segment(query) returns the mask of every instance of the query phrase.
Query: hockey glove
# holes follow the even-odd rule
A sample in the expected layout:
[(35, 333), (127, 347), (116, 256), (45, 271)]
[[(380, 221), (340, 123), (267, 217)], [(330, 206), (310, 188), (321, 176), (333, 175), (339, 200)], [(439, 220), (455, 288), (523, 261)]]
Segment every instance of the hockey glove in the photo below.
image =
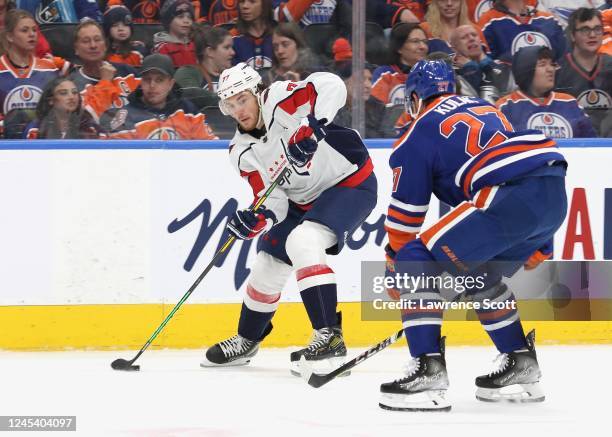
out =
[(551, 258), (553, 254), (553, 240), (551, 239), (542, 247), (534, 252), (524, 264), (524, 269), (528, 271), (536, 268), (544, 261)]
[(290, 162), (298, 167), (303, 167), (311, 160), (318, 147), (318, 142), (324, 139), (327, 133), (324, 128), (324, 120), (319, 121), (312, 114), (302, 119), (299, 127), (289, 139), (288, 148), (288, 158)]
[(249, 209), (241, 210), (237, 210), (233, 215), (227, 225), (228, 231), (238, 239), (247, 240), (253, 239), (260, 234), (267, 232), (270, 229), (277, 223), (277, 219), (272, 211), (266, 209), (262, 206), (255, 212)]
[[(394, 260), (396, 256), (396, 252), (392, 249), (390, 244), (385, 245), (385, 254), (386, 262), (385, 277), (395, 277), (395, 262)], [(387, 294), (394, 300), (400, 300), (400, 291), (393, 287), (391, 288), (387, 288)]]

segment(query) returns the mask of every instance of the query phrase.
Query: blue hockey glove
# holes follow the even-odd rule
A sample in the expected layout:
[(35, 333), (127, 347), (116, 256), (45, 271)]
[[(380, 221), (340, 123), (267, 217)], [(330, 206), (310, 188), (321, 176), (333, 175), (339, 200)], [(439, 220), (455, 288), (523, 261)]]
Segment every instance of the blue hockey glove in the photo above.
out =
[(312, 158), (317, 149), (319, 143), (327, 134), (324, 128), (323, 120), (319, 121), (312, 114), (302, 119), (299, 127), (289, 139), (288, 148), (288, 158), (291, 163), (299, 167), (305, 166)]
[(261, 234), (266, 232), (276, 224), (277, 220), (274, 213), (262, 206), (255, 212), (249, 209), (241, 210), (237, 210), (233, 215), (227, 225), (227, 228), (229, 232), (239, 239), (248, 240), (252, 239)]

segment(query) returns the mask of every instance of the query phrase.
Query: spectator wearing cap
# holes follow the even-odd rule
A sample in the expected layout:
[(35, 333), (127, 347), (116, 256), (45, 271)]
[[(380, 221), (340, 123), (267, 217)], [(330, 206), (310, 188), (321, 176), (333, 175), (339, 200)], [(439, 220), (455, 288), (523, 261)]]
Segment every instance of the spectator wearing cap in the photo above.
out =
[(456, 27), (451, 33), (450, 39), (455, 55), (453, 59), (453, 64), (457, 74), (463, 77), (471, 86), (478, 96), (493, 103), (501, 96), (509, 92), (512, 82), (510, 65), (494, 60), (485, 53), (481, 35), (477, 28), (471, 24)]
[(75, 67), (69, 76), (82, 94), (84, 108), (92, 114), (96, 121), (108, 109), (122, 107), (127, 101), (127, 97), (138, 85), (140, 80), (137, 76), (136, 70), (129, 65), (113, 63), (106, 61), (107, 45), (102, 26), (95, 21), (89, 20), (81, 23), (77, 26), (74, 36), (74, 50), (81, 63)]
[(207, 106), (216, 106), (218, 102), (217, 92), (219, 77), (222, 71), (231, 67), (235, 53), (233, 49), (233, 40), (228, 30), (222, 27), (213, 27), (205, 25), (197, 25), (194, 29), (194, 41), (198, 65), (189, 65), (180, 67), (176, 72), (174, 77), (181, 90), (183, 97), (189, 100), (199, 108)]
[(204, 114), (198, 113), (196, 108), (189, 101), (182, 99), (174, 80), (175, 68), (170, 57), (160, 54), (153, 54), (145, 57), (141, 70), (142, 81), (138, 89), (128, 96), (128, 103), (124, 108), (111, 110), (104, 114), (101, 120), (101, 125), (110, 132), (110, 137), (119, 139), (195, 140), (217, 139), (206, 122)]
[(538, 10), (530, 5), (527, 0), (491, 0), (493, 5), (491, 9), (483, 14), (478, 23), (485, 37), (492, 58), (506, 62), (511, 62), (515, 53), (522, 47), (545, 46), (551, 49), (555, 60), (560, 59), (566, 52), (566, 41), (563, 29), (552, 14)]
[[(167, 0), (108, 0), (106, 8), (109, 8), (113, 6), (122, 5), (128, 8), (131, 12), (133, 18), (133, 22), (139, 24), (154, 24), (162, 22), (160, 15), (160, 9)], [(192, 0), (191, 2), (194, 8), (196, 20), (200, 18), (200, 14), (201, 6), (208, 8), (209, 0)], [(220, 3), (229, 3), (225, 1)]]
[(231, 33), (233, 37), (233, 46), (236, 53), (234, 60), (234, 65), (243, 62), (258, 71), (271, 68), (272, 64), (273, 51), (272, 44), (272, 33), (275, 23), (273, 19), (272, 4), (272, 0), (251, 0), (247, 1), (240, 1), (238, 5), (239, 13), (235, 28), (231, 29)]
[(516, 130), (534, 129), (541, 131), (544, 135), (554, 138), (596, 137), (597, 135), (588, 117), (573, 96), (553, 91), (557, 66), (554, 60), (554, 54), (548, 47), (522, 47), (513, 58), (512, 71), (519, 89), (497, 101), (497, 105)]
[(165, 30), (154, 35), (154, 52), (167, 55), (171, 58), (175, 67), (179, 67), (185, 65), (193, 65), (197, 64), (197, 59), (195, 53), (195, 47), (192, 36), (195, 15), (194, 8), (190, 0), (166, 0), (163, 4), (160, 11), (160, 17)]
[(566, 92), (575, 97), (590, 117), (596, 130), (598, 131), (602, 120), (612, 108), (612, 56), (598, 53), (603, 41), (603, 25), (601, 12), (591, 8), (579, 8), (569, 16), (566, 32), (572, 47), (572, 51), (564, 56), (560, 62), (560, 67), (556, 77), (556, 90)]
[(308, 47), (302, 29), (295, 23), (281, 23), (274, 28), (272, 36), (273, 55), (272, 62), (272, 67), (264, 77), (263, 79), (266, 84), (270, 84), (276, 81), (282, 81), (286, 80), (297, 81), (304, 79), (312, 72), (323, 70), (321, 63)]
[(103, 22), (103, 28), (110, 45), (108, 54), (106, 60), (110, 62), (125, 64), (137, 67), (141, 66), (143, 60), (147, 53), (145, 45), (142, 41), (132, 41), (133, 31), (132, 14), (125, 6), (113, 6), (104, 13)]

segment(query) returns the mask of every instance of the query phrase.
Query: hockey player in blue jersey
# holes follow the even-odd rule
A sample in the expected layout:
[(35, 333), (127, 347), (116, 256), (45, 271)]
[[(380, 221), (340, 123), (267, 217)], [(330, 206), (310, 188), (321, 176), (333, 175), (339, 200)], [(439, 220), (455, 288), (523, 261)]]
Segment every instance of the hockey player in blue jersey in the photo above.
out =
[[(500, 368), (489, 374), (476, 378), (477, 398), (486, 401), (540, 401), (545, 398), (538, 385), (540, 374), (534, 346), (535, 333), (524, 334), (511, 291), (503, 284), (502, 276), (510, 277), (527, 262), (547, 258), (538, 251), (546, 247), (564, 219), (567, 205), (564, 180), (567, 163), (553, 141), (536, 131), (515, 132), (502, 113), (484, 100), (455, 94), (455, 78), (451, 67), (443, 61), (421, 61), (412, 68), (406, 83), (407, 104), (414, 120), (407, 131), (397, 142), (390, 158), (394, 179), (392, 196), (385, 225), (389, 238), (387, 249), (389, 276), (398, 274), (410, 277), (438, 275), (445, 271), (455, 277), (481, 279), (466, 292), (473, 301), (489, 300), (502, 306), (502, 310), (482, 309), (476, 311), (483, 326), (501, 355)], [(380, 407), (387, 409), (407, 411), (440, 410), (448, 411), (452, 405), (444, 398), (448, 383), (443, 340), (440, 335), (443, 311), (430, 304), (443, 301), (437, 288), (424, 286), (409, 290), (398, 288), (403, 303), (402, 320), (412, 359), (405, 375), (397, 380), (381, 385)], [(432, 194), (452, 207), (451, 211), (426, 230), (421, 229)], [(488, 261), (504, 261), (502, 269)], [(510, 385), (512, 393), (505, 392)]]

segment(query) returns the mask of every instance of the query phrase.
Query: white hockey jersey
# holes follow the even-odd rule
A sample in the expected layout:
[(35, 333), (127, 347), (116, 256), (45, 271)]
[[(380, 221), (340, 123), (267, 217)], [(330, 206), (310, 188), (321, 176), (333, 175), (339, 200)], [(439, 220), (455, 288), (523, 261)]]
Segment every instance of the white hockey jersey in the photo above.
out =
[[(287, 165), (291, 170), (265, 203), (266, 208), (274, 212), (279, 222), (286, 217), (290, 200), (305, 211), (326, 189), (338, 184), (345, 186), (357, 186), (372, 173), (373, 167), (366, 148), (357, 132), (332, 124), (337, 111), (345, 105), (347, 93), (345, 85), (339, 77), (331, 73), (317, 72), (298, 82), (286, 81), (274, 83), (262, 93), (262, 113), (265, 129), (260, 132), (243, 132), (239, 129), (230, 143), (230, 158), (233, 165), (252, 187), (256, 200)], [(325, 120), (327, 136), (320, 142), (312, 160), (305, 167), (292, 166), (287, 159), (287, 149), (289, 138), (298, 129), (301, 119), (311, 114), (319, 120)]]

